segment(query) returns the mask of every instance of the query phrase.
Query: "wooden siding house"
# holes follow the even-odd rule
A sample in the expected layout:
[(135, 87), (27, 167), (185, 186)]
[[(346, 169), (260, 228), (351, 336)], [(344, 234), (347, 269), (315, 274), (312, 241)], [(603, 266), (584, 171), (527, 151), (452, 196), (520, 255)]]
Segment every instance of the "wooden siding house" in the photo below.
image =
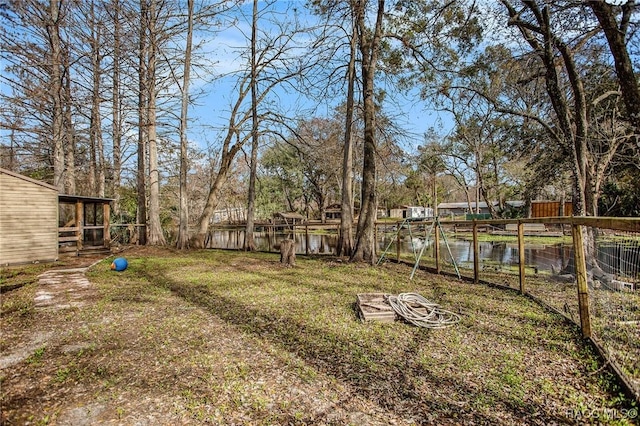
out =
[(58, 257), (58, 189), (53, 186), (4, 169), (0, 168), (0, 265), (55, 261)]
[(329, 221), (339, 221), (341, 218), (341, 204), (337, 203), (328, 206), (325, 210), (326, 219)]
[[(325, 213), (327, 221), (340, 221), (341, 219), (342, 212), (340, 203), (335, 203), (330, 205), (325, 209)], [(357, 202), (354, 208), (353, 215), (355, 220), (357, 220), (359, 213), (359, 205)]]

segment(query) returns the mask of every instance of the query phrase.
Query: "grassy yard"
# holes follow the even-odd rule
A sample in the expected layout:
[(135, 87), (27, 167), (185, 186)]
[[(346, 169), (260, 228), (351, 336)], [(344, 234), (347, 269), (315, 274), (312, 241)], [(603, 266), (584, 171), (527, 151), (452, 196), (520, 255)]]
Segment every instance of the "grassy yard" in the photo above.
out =
[[(584, 344), (576, 328), (517, 293), (418, 272), (410, 282), (411, 267), (389, 263), (376, 267), (341, 262), (333, 258), (298, 258), (295, 268), (281, 267), (276, 254), (215, 251), (187, 251), (141, 249), (125, 252), (130, 267), (122, 273), (109, 271), (109, 259), (94, 266), (87, 275), (95, 289), (83, 307), (63, 309), (37, 309), (32, 305), (38, 283), (22, 276), (25, 286), (3, 293), (0, 346), (3, 360), (20, 348), (28, 354), (0, 370), (2, 420), (7, 424), (93, 424), (97, 423), (142, 424), (360, 425), (465, 424), (636, 424), (637, 407), (620, 393), (618, 386), (591, 349)], [(461, 316), (461, 322), (450, 328), (430, 331), (401, 323), (360, 323), (354, 307), (357, 293), (385, 293), (416, 292)], [(3, 270), (5, 285), (20, 273)]]

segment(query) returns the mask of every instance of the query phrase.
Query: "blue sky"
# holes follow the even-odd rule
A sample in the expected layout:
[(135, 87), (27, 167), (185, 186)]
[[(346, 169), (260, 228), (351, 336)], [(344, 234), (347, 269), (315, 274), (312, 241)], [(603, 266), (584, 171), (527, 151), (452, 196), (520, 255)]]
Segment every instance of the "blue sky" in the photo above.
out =
[[(190, 136), (191, 142), (204, 148), (216, 134), (209, 129), (205, 130), (201, 126), (223, 129), (227, 126), (230, 104), (235, 100), (236, 92), (235, 88), (236, 78), (233, 73), (244, 67), (245, 63), (238, 52), (243, 49), (248, 49), (249, 43), (251, 11), (252, 4), (249, 0), (237, 15), (239, 18), (236, 24), (213, 35), (209, 35), (206, 40), (196, 40), (202, 42), (213, 64), (211, 69), (215, 75), (229, 75), (211, 82), (194, 80), (192, 94), (202, 88), (208, 93), (197, 100), (197, 105), (190, 106), (190, 116), (199, 122), (191, 125)], [(405, 149), (412, 150), (423, 141), (423, 135), (429, 128), (434, 127), (445, 133), (450, 130), (452, 121), (446, 114), (429, 110), (427, 102), (420, 100), (417, 94), (401, 95), (389, 96), (390, 101), (386, 107), (387, 114), (395, 117), (396, 124), (404, 129), (410, 136), (401, 142)], [(332, 115), (334, 107), (344, 99), (329, 99), (322, 105), (299, 94), (288, 94), (278, 91), (279, 104), (285, 109), (302, 104), (309, 109), (318, 108), (314, 115), (321, 116)], [(314, 21), (314, 16), (305, 13), (304, 7), (299, 7), (298, 20)], [(280, 13), (291, 2), (285, 1), (278, 1), (275, 9)], [(268, 24), (261, 20), (258, 25), (265, 29)], [(387, 90), (396, 92), (394, 87)], [(262, 1), (259, 6), (265, 6)]]

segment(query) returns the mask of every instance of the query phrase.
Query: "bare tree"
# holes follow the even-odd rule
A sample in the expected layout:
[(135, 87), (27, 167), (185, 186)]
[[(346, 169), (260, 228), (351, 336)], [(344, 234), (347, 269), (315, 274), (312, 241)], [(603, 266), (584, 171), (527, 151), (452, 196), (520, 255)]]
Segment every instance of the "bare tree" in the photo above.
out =
[(187, 175), (188, 168), (187, 137), (187, 125), (189, 98), (189, 92), (191, 61), (193, 30), (194, 8), (194, 0), (187, 0), (187, 18), (188, 22), (187, 29), (183, 77), (180, 122), (180, 173), (179, 184), (180, 188), (179, 203), (179, 227), (176, 245), (177, 249), (185, 249), (189, 248), (189, 230), (188, 223), (189, 219), (188, 208), (188, 198)]
[(375, 22), (372, 30), (366, 24), (367, 1), (359, 0), (354, 2), (359, 48), (362, 60), (361, 69), (363, 90), (364, 120), (364, 141), (362, 183), (362, 201), (358, 223), (355, 247), (350, 259), (354, 261), (362, 261), (374, 264), (376, 259), (375, 222), (377, 215), (376, 190), (376, 117), (375, 94), (375, 74), (382, 33), (382, 29), (385, 1), (378, 0), (375, 12)]
[(91, 52), (91, 74), (92, 78), (91, 93), (91, 103), (89, 136), (90, 148), (89, 181), (89, 186), (92, 193), (101, 197), (105, 197), (105, 164), (102, 132), (101, 105), (103, 100), (101, 83), (102, 79), (102, 60), (104, 56), (102, 52), (103, 38), (103, 27), (96, 14), (96, 10), (95, 1), (91, 0), (89, 3), (88, 19), (90, 28), (89, 41)]
[[(583, 70), (576, 58), (580, 53), (584, 53), (587, 42), (594, 37), (595, 32), (589, 31), (570, 42), (563, 40), (563, 29), (554, 25), (554, 18), (567, 11), (561, 7), (556, 9), (551, 5), (540, 5), (533, 1), (522, 1), (522, 7), (519, 11), (507, 0), (501, 0), (509, 15), (509, 25), (516, 27), (539, 60), (548, 98), (554, 112), (554, 122), (550, 123), (539, 117), (539, 121), (558, 143), (566, 147), (573, 161), (572, 171), (574, 180), (574, 215), (597, 215), (600, 180), (604, 175), (597, 171), (601, 168), (606, 169), (613, 157), (620, 147), (623, 140), (618, 139), (594, 146), (592, 135), (592, 103), (588, 102), (589, 93), (585, 84)], [(569, 9), (568, 13), (582, 13), (581, 9)], [(598, 97), (591, 95), (594, 100)]]
[(346, 77), (347, 81), (347, 88), (345, 116), (342, 173), (341, 210), (340, 232), (339, 233), (336, 251), (337, 256), (351, 256), (355, 243), (353, 232), (354, 214), (353, 189), (353, 140), (352, 133), (354, 116), (356, 68), (357, 42), (357, 29), (354, 20), (355, 16), (351, 7), (351, 26), (352, 30), (349, 45), (349, 60)]
[(149, 0), (147, 37), (148, 37), (146, 72), (146, 111), (149, 164), (149, 188), (148, 211), (148, 244), (155, 245), (162, 245), (166, 244), (160, 220), (160, 176), (158, 164), (158, 143), (156, 106), (157, 102), (157, 76), (157, 59), (159, 52), (160, 27), (159, 22), (161, 12), (158, 7), (157, 0)]
[(21, 150), (28, 151), (33, 158), (32, 169), (39, 177), (47, 179), (63, 192), (72, 192), (75, 188), (73, 121), (70, 117), (71, 109), (71, 76), (70, 43), (67, 37), (70, 5), (56, 0), (36, 2), (12, 2), (3, 5), (1, 18), (3, 22), (0, 38), (2, 55), (3, 71), (0, 78), (9, 90), (2, 92), (3, 104), (12, 106), (3, 110), (4, 120), (13, 132), (13, 140)]
[(254, 230), (255, 204), (256, 192), (256, 176), (257, 170), (259, 129), (257, 81), (258, 76), (257, 51), (258, 11), (258, 0), (253, 0), (251, 34), (250, 80), (251, 102), (251, 116), (252, 120), (251, 133), (251, 151), (249, 164), (250, 168), (248, 195), (247, 219), (246, 223), (243, 247), (245, 251), (255, 251)]
[(62, 43), (60, 36), (60, 24), (61, 20), (58, 0), (50, 0), (46, 24), (46, 32), (48, 36), (50, 51), (49, 50), (50, 76), (49, 92), (52, 103), (52, 112), (53, 118), (51, 127), (53, 147), (53, 166), (54, 172), (53, 185), (59, 188), (62, 193), (66, 190), (64, 177), (65, 167), (64, 145), (65, 141), (64, 112), (64, 103), (65, 99), (63, 81), (64, 77)]
[(139, 44), (138, 60), (138, 131), (137, 168), (136, 174), (137, 188), (137, 224), (141, 226), (139, 230), (138, 240), (140, 244), (145, 245), (147, 242), (147, 232), (146, 228), (147, 222), (146, 167), (146, 154), (148, 135), (148, 111), (147, 86), (148, 82), (147, 77), (147, 64), (148, 46), (146, 34), (146, 28), (148, 27), (149, 13), (146, 0), (140, 0), (140, 20), (138, 46)]
[(112, 129), (111, 133), (112, 143), (112, 170), (110, 178), (111, 184), (110, 192), (114, 200), (112, 208), (115, 215), (119, 214), (120, 210), (120, 190), (122, 163), (122, 159), (123, 115), (121, 104), (120, 82), (121, 74), (120, 66), (121, 60), (121, 35), (122, 35), (120, 14), (121, 12), (120, 0), (112, 0), (112, 7), (108, 9), (113, 11), (111, 18), (113, 25), (112, 75), (112, 109), (111, 113), (112, 117)]
[[(21, 127), (14, 127), (16, 144), (34, 160), (29, 168), (37, 177), (55, 182), (62, 192), (82, 194), (104, 195), (108, 160), (105, 156), (102, 121), (105, 116), (105, 102), (108, 90), (104, 85), (108, 64), (103, 59), (113, 57), (107, 22), (111, 17), (104, 12), (121, 9), (119, 0), (113, 0), (116, 8), (106, 8), (105, 2), (94, 1), (83, 2), (43, 1), (13, 2), (3, 8), (2, 20), (16, 31), (2, 31), (3, 59), (10, 59), (3, 73), (4, 81), (13, 89), (10, 96), (6, 91), (2, 96), (21, 117)], [(122, 59), (122, 52), (117, 52), (117, 60)], [(118, 106), (119, 100), (114, 98)]]
[(191, 240), (191, 246), (195, 248), (204, 248), (211, 219), (219, 201), (219, 194), (230, 173), (233, 162), (237, 154), (241, 151), (242, 147), (249, 137), (247, 134), (241, 136), (239, 130), (249, 119), (250, 115), (247, 111), (243, 112), (241, 110), (242, 105), (248, 94), (247, 83), (248, 77), (239, 83), (238, 96), (231, 110), (228, 121), (227, 130), (219, 150), (218, 158), (216, 162), (216, 170), (212, 170), (211, 178), (205, 204), (196, 226), (196, 231)]
[(74, 126), (73, 113), (73, 105), (71, 67), (71, 55), (70, 48), (71, 44), (68, 40), (63, 45), (62, 53), (63, 67), (65, 71), (63, 75), (63, 115), (64, 137), (63, 141), (65, 161), (64, 184), (65, 193), (76, 194), (76, 134)]
[[(219, 200), (220, 192), (230, 172), (236, 156), (243, 148), (246, 142), (252, 138), (253, 120), (253, 104), (258, 108), (258, 123), (269, 121), (273, 126), (272, 132), (278, 133), (277, 129), (287, 125), (287, 118), (278, 114), (274, 109), (262, 112), (260, 106), (269, 100), (269, 96), (277, 89), (292, 84), (293, 79), (300, 76), (309, 68), (308, 61), (300, 59), (305, 47), (295, 38), (306, 29), (300, 28), (297, 21), (292, 22), (270, 21), (272, 28), (268, 31), (260, 31), (256, 41), (256, 56), (255, 81), (259, 88), (255, 93), (255, 100), (252, 100), (251, 82), (252, 76), (251, 57), (246, 58), (248, 67), (238, 73), (237, 97), (230, 109), (229, 120), (220, 146), (216, 172), (212, 176), (206, 203), (198, 221), (197, 229), (192, 239), (192, 247), (204, 247), (209, 224)], [(267, 2), (261, 10), (266, 14), (270, 13), (270, 8), (276, 2)], [(246, 57), (246, 50), (241, 54)], [(251, 35), (246, 38), (251, 41)], [(313, 58), (308, 58), (311, 63)]]

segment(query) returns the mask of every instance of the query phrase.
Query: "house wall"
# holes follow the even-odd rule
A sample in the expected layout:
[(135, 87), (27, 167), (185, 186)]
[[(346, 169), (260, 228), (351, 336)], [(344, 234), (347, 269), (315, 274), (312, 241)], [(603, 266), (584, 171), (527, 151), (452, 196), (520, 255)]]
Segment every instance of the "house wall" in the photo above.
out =
[(394, 218), (403, 218), (405, 213), (405, 209), (400, 209), (396, 208), (394, 209), (390, 209), (389, 216), (389, 217)]
[(428, 207), (418, 206), (411, 206), (406, 209), (407, 212), (405, 217), (410, 218), (416, 219), (422, 218), (433, 217), (433, 209)]
[(23, 263), (53, 261), (58, 258), (58, 192), (55, 187), (0, 169), (0, 265)]

